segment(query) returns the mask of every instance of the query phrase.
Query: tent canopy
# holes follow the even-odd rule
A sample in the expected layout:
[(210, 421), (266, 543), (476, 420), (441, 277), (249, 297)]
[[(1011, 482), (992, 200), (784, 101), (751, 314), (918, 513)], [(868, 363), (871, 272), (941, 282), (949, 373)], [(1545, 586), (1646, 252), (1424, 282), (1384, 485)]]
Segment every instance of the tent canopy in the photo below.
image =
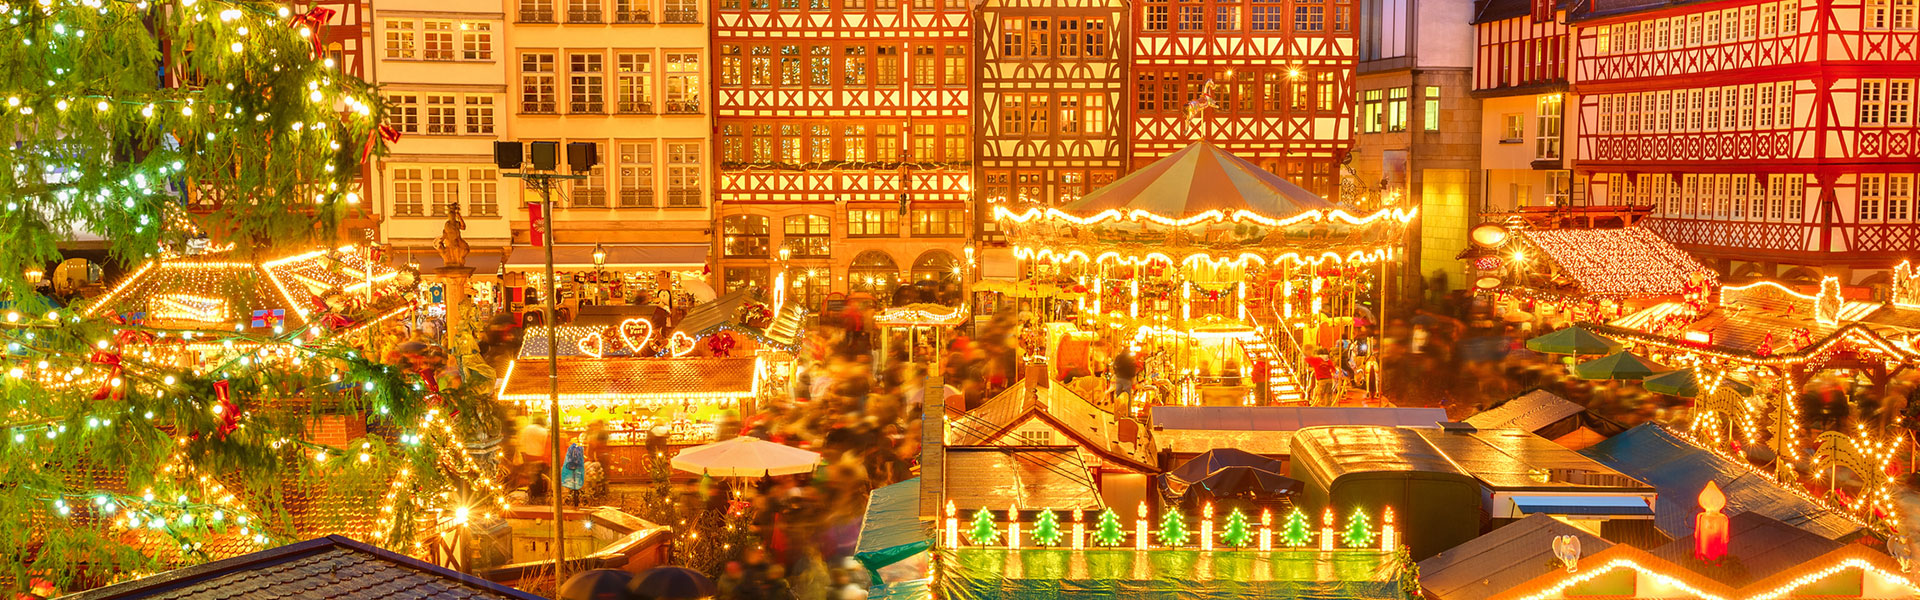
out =
[(1264, 457), (1233, 448), (1220, 448), (1205, 452), (1189, 460), (1168, 472), (1168, 476), (1188, 484), (1194, 483), (1206, 478), (1218, 471), (1230, 467), (1249, 467), (1276, 473), (1284, 469), (1281, 461)]
[(1526, 348), (1538, 352), (1549, 354), (1594, 355), (1607, 354), (1620, 350), (1622, 346), (1619, 342), (1592, 332), (1584, 327), (1577, 325), (1530, 339), (1525, 344)]
[(916, 477), (877, 489), (871, 493), (855, 550), (855, 557), (871, 572), (932, 548), (933, 537), (931, 525), (918, 519), (918, 504), (921, 492), (921, 479)]
[(1594, 380), (1641, 380), (1658, 373), (1665, 371), (1666, 367), (1629, 352), (1621, 351), (1604, 357), (1583, 362), (1574, 366), (1573, 373), (1581, 379)]
[(1803, 495), (1781, 486), (1753, 469), (1683, 441), (1659, 425), (1644, 424), (1579, 452), (1602, 464), (1656, 487), (1655, 524), (1665, 534), (1676, 539), (1692, 535), (1699, 492), (1709, 480), (1716, 482), (1727, 496), (1726, 514), (1753, 512), (1805, 529), (1828, 539), (1846, 540), (1862, 532), (1863, 526), (1848, 517), (1805, 499)]
[(1244, 210), (1269, 218), (1281, 219), (1317, 210), (1333, 210), (1338, 206), (1208, 142), (1199, 141), (1062, 207), (1062, 211), (1085, 218), (1110, 210), (1126, 212), (1137, 210), (1168, 218), (1187, 218), (1215, 210), (1228, 215)]

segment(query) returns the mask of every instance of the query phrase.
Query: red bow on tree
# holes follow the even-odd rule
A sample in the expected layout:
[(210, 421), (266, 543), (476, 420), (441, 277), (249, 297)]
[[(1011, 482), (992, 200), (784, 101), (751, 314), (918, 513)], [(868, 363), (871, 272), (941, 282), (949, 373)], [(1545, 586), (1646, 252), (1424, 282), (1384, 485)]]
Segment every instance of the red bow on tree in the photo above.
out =
[(379, 125), (374, 134), (369, 135), (364, 147), (362, 161), (364, 162), (370, 158), (376, 139), (383, 139), (389, 143), (396, 143), (401, 140), (402, 135), (398, 130), (388, 124), (383, 123)]
[(237, 429), (240, 416), (240, 409), (231, 401), (229, 380), (222, 380), (214, 383), (214, 389), (219, 408), (219, 420), (215, 428), (215, 433), (219, 439), (224, 440), (229, 434)]
[[(147, 332), (129, 329), (124, 329), (116, 331), (114, 343), (111, 351), (105, 348), (94, 351), (88, 358), (89, 362), (110, 367), (107, 378), (93, 396), (94, 401), (121, 397), (124, 393), (118, 389), (116, 382), (120, 382), (124, 372), (120, 348), (129, 344), (144, 344), (153, 342), (153, 336)], [(124, 323), (123, 319), (115, 315), (114, 321)]]
[(311, 33), (307, 36), (311, 43), (314, 57), (320, 57), (324, 52), (324, 43), (319, 31), (332, 17), (337, 12), (333, 9), (324, 7), (317, 7), (308, 12), (294, 17), (289, 21), (289, 28), (297, 29), (305, 25)]
[(421, 377), (430, 393), (428, 398), (437, 402), (442, 392), (433, 368), (427, 367), (422, 367), (415, 371), (417, 375)]
[(738, 343), (728, 334), (724, 332), (708, 338), (708, 345), (714, 357), (726, 357), (730, 356), (730, 351)]

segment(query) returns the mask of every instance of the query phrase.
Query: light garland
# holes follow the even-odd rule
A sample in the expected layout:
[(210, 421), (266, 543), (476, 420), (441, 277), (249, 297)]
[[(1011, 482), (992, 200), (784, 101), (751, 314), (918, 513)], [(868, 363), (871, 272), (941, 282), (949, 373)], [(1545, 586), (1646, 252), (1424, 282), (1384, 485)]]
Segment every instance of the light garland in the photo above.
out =
[(1294, 216), (1276, 219), (1243, 209), (1232, 211), (1211, 210), (1184, 218), (1170, 218), (1139, 209), (1124, 211), (1117, 209), (1106, 210), (1089, 217), (1080, 217), (1056, 208), (1032, 208), (1017, 212), (1004, 206), (994, 206), (993, 219), (1023, 224), (1039, 220), (1056, 220), (1080, 226), (1093, 225), (1111, 221), (1148, 222), (1163, 226), (1182, 227), (1206, 223), (1254, 223), (1270, 227), (1285, 227), (1305, 222), (1337, 221), (1351, 225), (1366, 225), (1381, 221), (1403, 224), (1409, 223), (1417, 214), (1417, 209), (1383, 209), (1367, 215), (1357, 216), (1342, 209), (1314, 209)]

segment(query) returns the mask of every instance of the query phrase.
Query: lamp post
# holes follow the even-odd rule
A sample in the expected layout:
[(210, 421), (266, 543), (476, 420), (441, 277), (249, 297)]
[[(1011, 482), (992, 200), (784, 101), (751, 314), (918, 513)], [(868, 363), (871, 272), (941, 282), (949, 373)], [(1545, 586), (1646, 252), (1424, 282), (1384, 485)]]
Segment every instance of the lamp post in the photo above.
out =
[[(545, 323), (548, 349), (549, 393), (550, 482), (548, 487), (551, 495), (554, 524), (552, 545), (555, 593), (556, 598), (565, 579), (564, 520), (561, 486), (562, 465), (561, 422), (558, 388), (558, 368), (556, 338), (557, 298), (553, 253), (552, 188), (555, 180), (585, 180), (588, 176), (578, 172), (591, 169), (597, 162), (597, 149), (592, 143), (578, 142), (568, 144), (566, 162), (571, 174), (558, 172), (559, 158), (558, 142), (531, 142), (530, 168), (502, 174), (519, 178), (539, 192), (540, 217), (530, 224), (530, 239), (545, 248), (546, 299), (547, 307)], [(495, 142), (495, 163), (503, 171), (522, 167), (522, 142)]]
[[(605, 248), (597, 241), (591, 256), (595, 267), (595, 285), (598, 286), (601, 292), (606, 293), (608, 289), (604, 273), (604, 266), (607, 254)], [(607, 298), (602, 299), (603, 302), (610, 302), (610, 292)]]

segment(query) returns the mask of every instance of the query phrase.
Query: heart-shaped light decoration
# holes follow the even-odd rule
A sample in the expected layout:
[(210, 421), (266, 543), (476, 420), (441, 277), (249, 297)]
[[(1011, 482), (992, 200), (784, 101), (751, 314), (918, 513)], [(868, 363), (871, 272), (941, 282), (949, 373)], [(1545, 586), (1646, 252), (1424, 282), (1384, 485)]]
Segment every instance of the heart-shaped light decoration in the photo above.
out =
[(636, 355), (640, 354), (651, 342), (655, 332), (654, 325), (650, 320), (642, 318), (634, 318), (621, 321), (616, 328), (617, 332), (629, 353)]
[(696, 340), (689, 336), (683, 332), (675, 332), (669, 340), (669, 346), (672, 356), (679, 357), (689, 354), (696, 349)]
[(588, 334), (580, 338), (576, 343), (576, 345), (580, 352), (594, 358), (602, 358), (605, 348), (605, 340), (601, 333), (597, 331)]

